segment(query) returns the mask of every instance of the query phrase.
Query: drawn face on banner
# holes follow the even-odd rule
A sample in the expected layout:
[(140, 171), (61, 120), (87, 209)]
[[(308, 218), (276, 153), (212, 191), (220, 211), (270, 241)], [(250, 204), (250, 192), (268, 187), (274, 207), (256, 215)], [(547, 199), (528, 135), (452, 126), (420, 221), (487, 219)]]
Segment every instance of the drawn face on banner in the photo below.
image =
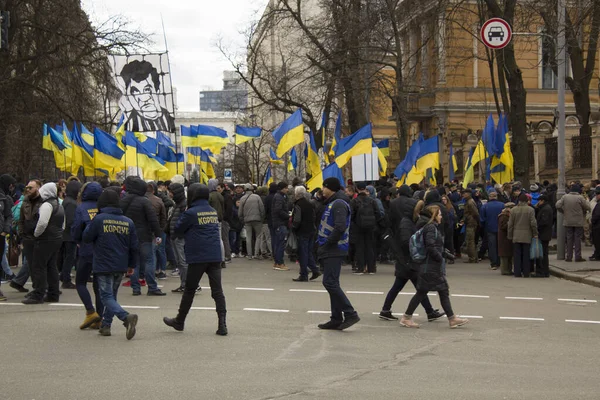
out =
[(162, 110), (159, 99), (160, 79), (158, 72), (150, 62), (134, 60), (124, 66), (120, 74), (125, 84), (126, 93), (126, 97), (132, 108), (138, 112), (141, 116), (147, 119), (154, 120), (160, 118), (162, 114)]

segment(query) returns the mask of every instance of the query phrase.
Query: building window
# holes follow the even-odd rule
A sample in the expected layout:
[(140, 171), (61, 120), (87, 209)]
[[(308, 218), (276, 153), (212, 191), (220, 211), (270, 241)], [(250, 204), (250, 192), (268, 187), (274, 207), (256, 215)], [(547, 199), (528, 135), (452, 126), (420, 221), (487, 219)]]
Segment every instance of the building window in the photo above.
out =
[(557, 76), (554, 72), (553, 68), (553, 64), (554, 60), (552, 54), (551, 48), (552, 44), (552, 39), (546, 35), (542, 35), (541, 40), (541, 63), (542, 85), (542, 89), (557, 89)]

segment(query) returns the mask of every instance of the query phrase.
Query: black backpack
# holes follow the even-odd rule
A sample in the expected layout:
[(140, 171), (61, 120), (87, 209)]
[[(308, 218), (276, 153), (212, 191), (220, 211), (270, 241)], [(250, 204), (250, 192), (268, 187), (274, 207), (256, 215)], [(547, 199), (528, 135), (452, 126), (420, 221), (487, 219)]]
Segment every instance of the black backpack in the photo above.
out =
[(366, 198), (361, 200), (357, 200), (358, 206), (355, 220), (357, 227), (363, 230), (367, 230), (376, 229), (377, 221), (374, 208), (373, 200), (369, 198)]

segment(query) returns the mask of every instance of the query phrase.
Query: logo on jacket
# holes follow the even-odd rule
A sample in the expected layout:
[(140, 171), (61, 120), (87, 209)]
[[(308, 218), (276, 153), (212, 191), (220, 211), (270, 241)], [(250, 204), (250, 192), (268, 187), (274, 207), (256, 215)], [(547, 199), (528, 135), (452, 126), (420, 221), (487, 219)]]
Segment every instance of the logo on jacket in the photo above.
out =
[(200, 225), (213, 224), (217, 224), (219, 223), (218, 218), (216, 211), (211, 211), (213, 212), (198, 212), (197, 214), (198, 220), (198, 224)]
[(113, 220), (103, 220), (103, 233), (115, 233), (125, 235), (129, 235), (129, 224), (128, 222)]

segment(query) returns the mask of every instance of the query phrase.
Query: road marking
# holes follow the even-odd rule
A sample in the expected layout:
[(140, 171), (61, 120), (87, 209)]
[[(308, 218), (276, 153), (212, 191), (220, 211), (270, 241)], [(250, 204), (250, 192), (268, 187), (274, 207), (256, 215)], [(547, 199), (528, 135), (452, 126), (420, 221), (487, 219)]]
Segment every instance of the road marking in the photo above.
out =
[(124, 308), (137, 309), (160, 309), (160, 307), (158, 306), (137, 306), (123, 305), (120, 307)]
[(237, 290), (241, 290), (258, 291), (274, 291), (274, 289), (272, 288), (257, 288), (239, 287), (234, 288)]
[(290, 292), (306, 292), (323, 293), (327, 293), (327, 291), (326, 290), (308, 289), (289, 289)]
[(83, 304), (67, 303), (49, 303), (50, 306), (58, 306), (75, 307), (83, 307)]
[(458, 315), (458, 317), (463, 318), (480, 319), (484, 318), (482, 317), (484, 316), (472, 315)]
[(543, 300), (543, 298), (529, 297), (505, 297), (505, 299), (518, 300)]
[(254, 308), (245, 308), (242, 310), (247, 311), (255, 311), (268, 312), (287, 313), (289, 312), (289, 310), (273, 309)]
[(213, 311), (217, 309), (214, 307), (191, 307), (192, 310), (213, 310)]
[(329, 314), (332, 312), (330, 311), (322, 311), (314, 310), (310, 310), (308, 311), (307, 312), (307, 313), (312, 314)]
[(597, 324), (600, 324), (600, 321), (586, 320), (568, 320), (568, 319), (564, 321), (566, 322), (577, 323)]
[(23, 306), (26, 304), (20, 303), (18, 303), (0, 302), (0, 305), (18, 306)]
[(368, 294), (379, 295), (383, 295), (384, 293), (385, 292), (380, 292), (362, 291), (348, 291), (345, 293), (352, 294)]
[(577, 299), (565, 299), (559, 298), (558, 301), (573, 302), (593, 303), (597, 303), (597, 301), (595, 300)]
[(476, 295), (458, 294), (453, 294), (450, 296), (455, 297), (473, 298), (490, 298), (490, 296), (482, 295)]
[(537, 321), (546, 321), (542, 318), (538, 318), (520, 317), (498, 317), (502, 320), (518, 320)]

